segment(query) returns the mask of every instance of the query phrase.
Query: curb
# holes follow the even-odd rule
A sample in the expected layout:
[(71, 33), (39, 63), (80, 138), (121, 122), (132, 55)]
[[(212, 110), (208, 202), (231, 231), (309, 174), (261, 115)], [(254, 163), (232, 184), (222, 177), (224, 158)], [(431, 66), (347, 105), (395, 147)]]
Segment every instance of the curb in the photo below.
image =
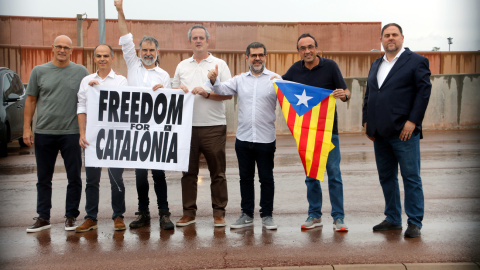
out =
[[(340, 265), (329, 265), (307, 266), (294, 266), (272, 267), (264, 267), (242, 268), (226, 268), (229, 270), (354, 270), (352, 269), (359, 270), (480, 270), (480, 262), (460, 262), (458, 263), (422, 263), (378, 264), (362, 264)], [(212, 270), (221, 270), (219, 269), (209, 269)]]

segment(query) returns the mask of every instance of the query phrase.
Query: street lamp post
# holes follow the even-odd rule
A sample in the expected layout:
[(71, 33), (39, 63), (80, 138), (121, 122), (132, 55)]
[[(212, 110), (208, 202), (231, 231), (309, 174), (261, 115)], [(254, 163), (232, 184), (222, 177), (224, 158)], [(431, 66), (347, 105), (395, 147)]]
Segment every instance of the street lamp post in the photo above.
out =
[(98, 20), (99, 40), (99, 44), (105, 44), (106, 42), (105, 20), (105, 0), (98, 0)]
[(450, 50), (450, 45), (453, 44), (452, 39), (454, 38), (450, 37), (448, 39), (447, 37), (449, 48), (449, 52)]

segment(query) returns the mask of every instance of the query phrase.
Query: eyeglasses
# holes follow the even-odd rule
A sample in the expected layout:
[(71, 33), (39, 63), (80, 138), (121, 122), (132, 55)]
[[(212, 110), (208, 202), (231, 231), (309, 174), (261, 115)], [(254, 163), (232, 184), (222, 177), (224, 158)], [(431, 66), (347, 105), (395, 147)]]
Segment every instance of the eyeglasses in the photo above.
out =
[(299, 51), (303, 51), (303, 52), (307, 50), (307, 48), (310, 52), (311, 51), (316, 47), (313, 45), (308, 45), (307, 47), (303, 47), (303, 46), (298, 48)]
[(261, 58), (263, 58), (267, 55), (263, 54), (250, 54), (250, 57), (254, 58), (254, 59), (258, 57)]
[(66, 51), (71, 50), (71, 47), (58, 45), (54, 45), (54, 48), (58, 49), (56, 50), (60, 50), (64, 49)]

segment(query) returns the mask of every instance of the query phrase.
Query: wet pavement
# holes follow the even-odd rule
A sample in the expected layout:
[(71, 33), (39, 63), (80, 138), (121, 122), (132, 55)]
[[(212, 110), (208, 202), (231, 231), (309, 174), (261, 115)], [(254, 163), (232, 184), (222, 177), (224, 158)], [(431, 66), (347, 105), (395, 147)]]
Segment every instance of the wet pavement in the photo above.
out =
[[(402, 231), (372, 233), (372, 226), (383, 220), (384, 201), (376, 170), (372, 143), (361, 134), (340, 134), (342, 160), (341, 166), (344, 184), (346, 222), (350, 229), (348, 233), (334, 233), (326, 181), (322, 182), (323, 194), (323, 227), (303, 232), (299, 227), (307, 217), (306, 188), (304, 182), (304, 173), (292, 136), (278, 136), (274, 175), (276, 185), (274, 215), (279, 230), (263, 230), (258, 213), (259, 183), (256, 183), (256, 205), (255, 227), (241, 229), (214, 228), (211, 208), (208, 172), (205, 163), (200, 171), (197, 224), (169, 231), (160, 230), (155, 204), (151, 205), (152, 223), (150, 227), (120, 232), (114, 232), (110, 203), (110, 186), (105, 169), (102, 174), (98, 229), (84, 233), (66, 232), (63, 228), (66, 182), (62, 158), (58, 158), (53, 184), (52, 229), (36, 233), (26, 233), (25, 229), (34, 222), (36, 201), (36, 167), (32, 149), (22, 148), (13, 143), (9, 145), (9, 156), (0, 160), (0, 269), (64, 269), (91, 268), (108, 269), (182, 269), (261, 268), (266, 267), (371, 264), (396, 264), (425, 263), (480, 262), (480, 131), (426, 131), (421, 143), (422, 157), (422, 177), (424, 186), (426, 210), (421, 238), (405, 239)], [(228, 226), (240, 216), (240, 202), (238, 169), (234, 149), (234, 138), (229, 138), (227, 144), (227, 173), (229, 196), (226, 219)], [(169, 204), (173, 222), (182, 216), (180, 172), (167, 172)], [(137, 203), (134, 170), (126, 170), (124, 174), (127, 210), (125, 220), (127, 224), (133, 220)], [(83, 220), (85, 197), (83, 193), (81, 203), (79, 220)], [(156, 198), (151, 183), (150, 200), (154, 203)], [(407, 216), (403, 215), (404, 230)]]

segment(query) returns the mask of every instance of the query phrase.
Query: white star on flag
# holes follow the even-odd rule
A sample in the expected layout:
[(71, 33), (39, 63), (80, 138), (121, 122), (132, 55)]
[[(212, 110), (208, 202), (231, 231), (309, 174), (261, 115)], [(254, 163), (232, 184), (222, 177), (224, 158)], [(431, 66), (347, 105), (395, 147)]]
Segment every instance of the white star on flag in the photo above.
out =
[(308, 109), (308, 100), (312, 99), (314, 97), (309, 96), (306, 96), (306, 95), (305, 88), (302, 94), (303, 95), (295, 95), (299, 100), (297, 104), (296, 104), (297, 106), (301, 104), (304, 104)]

